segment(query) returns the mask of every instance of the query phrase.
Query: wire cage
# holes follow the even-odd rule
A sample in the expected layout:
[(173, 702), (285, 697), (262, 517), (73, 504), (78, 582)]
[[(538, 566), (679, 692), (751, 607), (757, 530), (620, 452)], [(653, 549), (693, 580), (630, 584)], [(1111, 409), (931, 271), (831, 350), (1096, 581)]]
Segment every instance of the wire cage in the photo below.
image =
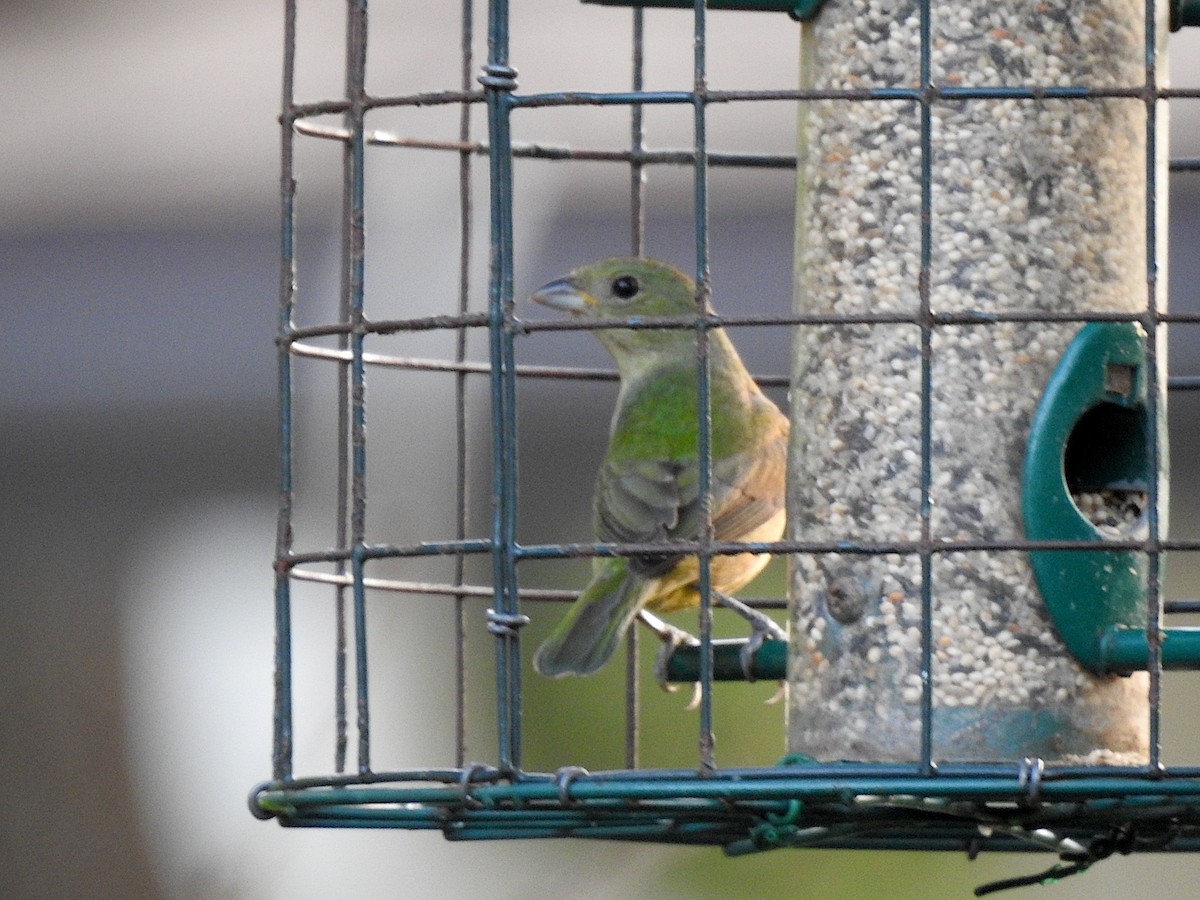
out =
[[(607, 13), (631, 18), (633, 53), (628, 91), (522, 93), (509, 50), (509, 3), (490, 0), (483, 27), (470, 0), (461, 5), (460, 83), (452, 89), (387, 97), (367, 93), (367, 0), (348, 3), (344, 97), (316, 103), (295, 100), (297, 2), (288, 0), (282, 124), (282, 230), (279, 332), (281, 498), (275, 571), (276, 693), (272, 779), (252, 791), (251, 810), (284, 825), (432, 829), (454, 840), (529, 837), (582, 837), (718, 845), (733, 855), (781, 847), (1052, 851), (1064, 862), (1035, 880), (1078, 870), (1114, 852), (1200, 849), (1200, 766), (1178, 765), (1162, 753), (1164, 670), (1198, 667), (1190, 631), (1164, 628), (1166, 616), (1200, 611), (1200, 601), (1163, 602), (1161, 558), (1200, 550), (1200, 542), (1159, 533), (1157, 480), (1148, 484), (1148, 533), (1113, 541), (1108, 548), (1139, 555), (1148, 572), (1138, 606), (1146, 631), (1112, 651), (1110, 671), (1146, 670), (1148, 759), (1136, 765), (1066, 764), (1029, 755), (1002, 762), (943, 762), (935, 752), (933, 565), (949, 553), (1081, 553), (1096, 546), (1083, 539), (945, 540), (930, 531), (933, 337), (946, 327), (988, 328), (1001, 322), (1140, 325), (1152, 421), (1157, 421), (1156, 392), (1166, 324), (1200, 324), (1198, 314), (1162, 310), (1155, 262), (1163, 245), (1156, 119), (1164, 102), (1200, 97), (1200, 90), (1162, 87), (1158, 40), (1161, 12), (1151, 0), (1141, 7), (1145, 54), (1141, 80), (1107, 89), (1075, 84), (969, 87), (934, 77), (934, 0), (915, 0), (902, 11), (916, 22), (918, 68), (898, 86), (716, 90), (707, 86), (708, 11), (700, 1), (676, 19), (692, 28), (695, 82), (690, 90), (645, 90), (645, 13), (640, 5)], [(744, 642), (713, 637), (711, 590), (702, 583), (697, 646), (679, 647), (666, 664), (670, 681), (698, 683), (694, 764), (671, 768), (645, 767), (638, 756), (644, 674), (633, 634), (624, 679), (624, 768), (590, 772), (573, 759), (555, 760), (553, 771), (530, 771), (523, 760), (528, 733), (543, 724), (525, 713), (529, 653), (521, 635), (530, 618), (576, 592), (523, 586), (521, 563), (653, 552), (655, 547), (580, 542), (531, 544), (518, 540), (517, 421), (521, 379), (615, 379), (611, 371), (521, 363), (520, 342), (532, 334), (586, 329), (585, 323), (522, 320), (514, 298), (513, 160), (607, 163), (629, 171), (632, 253), (643, 254), (647, 172), (665, 166), (690, 173), (694, 204), (695, 275), (702, 296), (710, 286), (708, 181), (713, 168), (794, 170), (796, 155), (711, 150), (707, 122), (712, 107), (767, 102), (905, 103), (916, 109), (915, 239), (917, 308), (913, 313), (700, 315), (682, 327), (799, 329), (904, 325), (919, 332), (920, 532), (915, 538), (872, 541), (797, 535), (751, 548), (791, 558), (905, 556), (920, 568), (915, 699), (919, 725), (918, 748), (909, 762), (817, 761), (793, 754), (772, 765), (723, 767), (714, 748), (721, 717), (714, 682), (786, 678), (788, 645), (768, 639), (743, 669)], [(931, 295), (935, 109), (952, 103), (1098, 103), (1115, 98), (1137, 101), (1144, 124), (1146, 299), (1132, 312), (1017, 309), (994, 314), (937, 311)], [(446, 242), (445, 267), (458, 269), (457, 311), (403, 318), (372, 319), (365, 303), (366, 148), (437, 151), (457, 159), (460, 238)], [(366, 526), (369, 506), (381, 487), (368, 471), (368, 380), (387, 369), (432, 373), (452, 381), (455, 404), (454, 483), (444, 493), (455, 509), (455, 533), (393, 543), (373, 542)], [(374, 763), (372, 722), (385, 697), (369, 693), (371, 661), (388, 650), (370, 639), (369, 595), (426, 597), (454, 612), (438, 647), (453, 656), (455, 707), (428, 713), (454, 719), (454, 747), (428, 767), (380, 771)], [(297, 141), (324, 142), (341, 148), (343, 261), (339, 309), (333, 321), (297, 325), (297, 179), (294, 161)], [(295, 546), (293, 434), (302, 385), (294, 373), (300, 359), (336, 372), (336, 534), (328, 547)], [(336, 624), (331, 636), (336, 701), (331, 773), (296, 773), (294, 712), (308, 699), (294, 681), (292, 626), (296, 585), (317, 586)], [(514, 112), (607, 108), (628, 111), (629, 145), (618, 151), (513, 140)], [(480, 382), (487, 385), (492, 507), (487, 536), (473, 536), (468, 524), (468, 394)], [(458, 110), (459, 126), (455, 137), (414, 138), (367, 127), (378, 112), (417, 109)], [(486, 308), (475, 308), (472, 265), (476, 163), (486, 158), (489, 267)], [(693, 144), (684, 148), (653, 151), (645, 143), (643, 115), (649, 106), (675, 106), (692, 117)], [(381, 336), (449, 336), (446, 358), (367, 350)], [(403, 566), (432, 558), (448, 563), (453, 575), (443, 582), (372, 575), (383, 561)], [(469, 703), (466, 692), (479, 668), (494, 699), (485, 712)], [(746, 549), (702, 539), (687, 547), (708, 566), (717, 555)], [(745, 7), (818, 17), (821, 4), (756, 3)], [(480, 716), (496, 742), (493, 760), (467, 737)], [(467, 342), (482, 334), (488, 361), (471, 361)], [(1189, 24), (1195, 10), (1176, 3), (1171, 25)], [(486, 139), (473, 133), (473, 110), (486, 109)], [(1172, 375), (1170, 391), (1195, 389), (1198, 379)], [(473, 47), (486, 32), (488, 58), (478, 67)], [(789, 377), (762, 376), (765, 386), (786, 387)], [(1166, 458), (1151, 428), (1150, 458)], [(1175, 172), (1200, 168), (1195, 160), (1175, 160)], [(477, 652), (481, 634), (491, 645), (488, 662)], [(697, 366), (702, 398), (709, 375)], [(783, 610), (783, 601), (750, 602)]]

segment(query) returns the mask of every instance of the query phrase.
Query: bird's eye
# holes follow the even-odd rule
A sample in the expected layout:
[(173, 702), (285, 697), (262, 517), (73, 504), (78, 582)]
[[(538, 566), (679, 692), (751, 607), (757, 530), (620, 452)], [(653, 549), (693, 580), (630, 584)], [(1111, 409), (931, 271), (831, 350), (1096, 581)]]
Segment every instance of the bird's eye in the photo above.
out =
[(636, 295), (640, 289), (640, 285), (638, 281), (634, 276), (628, 275), (623, 275), (614, 279), (611, 285), (612, 294), (621, 299), (629, 299)]

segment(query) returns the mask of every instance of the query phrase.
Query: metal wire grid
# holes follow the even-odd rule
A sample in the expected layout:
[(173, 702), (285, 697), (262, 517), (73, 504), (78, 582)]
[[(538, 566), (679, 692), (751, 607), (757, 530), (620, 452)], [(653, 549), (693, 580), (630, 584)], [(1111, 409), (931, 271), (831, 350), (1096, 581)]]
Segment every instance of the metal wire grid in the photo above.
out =
[[(931, 443), (931, 336), (938, 327), (1013, 322), (1137, 321), (1147, 331), (1147, 369), (1153, 381), (1165, 323), (1200, 323), (1200, 315), (1159, 311), (1155, 267), (1148, 265), (1146, 307), (1141, 313), (937, 312), (930, 307), (933, 108), (940, 102), (975, 99), (1138, 99), (1146, 107), (1146, 259), (1156, 259), (1156, 103), (1161, 99), (1200, 98), (1200, 90), (1159, 88), (1153, 0), (1145, 3), (1145, 83), (1127, 88), (1035, 87), (967, 88), (936, 85), (931, 78), (931, 0), (920, 0), (920, 78), (915, 87), (853, 90), (716, 91), (706, 85), (706, 9), (694, 5), (694, 85), (692, 91), (644, 91), (643, 12), (633, 9), (632, 86), (630, 92), (519, 94), (508, 52), (508, 3), (491, 0), (488, 9), (488, 58), (475, 88), (473, 1), (462, 0), (461, 86), (455, 91), (388, 97), (370, 97), (365, 88), (366, 0), (349, 3), (345, 99), (305, 105), (294, 102), (296, 1), (287, 0), (283, 81), (279, 349), (281, 491), (276, 564), (276, 691), (273, 780), (254, 790), (254, 813), (292, 825), (435, 828), (456, 839), (569, 835), (724, 845), (731, 854), (783, 846), (1052, 850), (1079, 865), (1129, 849), (1200, 850), (1200, 768), (1165, 767), (1161, 755), (1161, 646), (1149, 642), (1150, 758), (1145, 767), (1048, 767), (1038, 759), (1014, 765), (937, 765), (931, 757), (932, 686), (924, 677), (921, 758), (914, 764), (783, 765), (764, 769), (719, 769), (713, 756), (712, 680), (727, 676), (726, 642), (713, 642), (707, 564), (701, 564), (700, 650), (673, 667), (677, 677), (700, 679), (699, 758), (695, 771), (637, 769), (638, 708), (636, 652), (629, 652), (626, 759), (630, 771), (592, 774), (568, 765), (552, 775), (524, 772), (521, 765), (521, 682), (519, 640), (523, 600), (563, 599), (562, 592), (519, 589), (516, 572), (520, 560), (653, 552), (657, 545), (519, 545), (516, 539), (516, 378), (613, 378), (613, 372), (516, 365), (513, 341), (524, 332), (601, 327), (602, 323), (578, 321), (517, 322), (513, 305), (512, 164), (514, 158), (614, 161), (630, 166), (631, 253), (644, 251), (645, 168), (663, 164), (691, 166), (694, 174), (696, 280), (701, 301), (708, 295), (708, 167), (795, 167), (792, 156), (714, 153), (707, 148), (706, 113), (711, 103), (830, 100), (912, 100), (921, 111), (921, 306), (915, 314), (707, 316), (622, 323), (624, 327), (686, 327), (697, 332), (701, 459), (708, 459), (706, 334), (712, 327), (910, 324), (921, 330), (921, 539), (889, 542), (789, 541), (747, 545), (714, 542), (709, 529), (689, 546), (702, 560), (733, 552), (903, 554), (920, 557), (922, 572), (923, 672), (931, 672), (931, 564), (935, 553), (1095, 548), (1073, 541), (934, 541), (930, 533)], [(458, 314), (373, 322), (364, 315), (364, 149), (369, 143), (457, 152), (461, 179)], [(453, 373), (456, 399), (456, 534), (454, 540), (403, 546), (366, 543), (366, 369), (374, 365)], [(375, 589), (441, 595), (456, 605), (456, 751), (453, 765), (419, 771), (377, 772), (372, 769), (365, 596)], [(309, 328), (295, 328), (295, 187), (293, 151), (296, 135), (336, 139), (344, 145), (343, 193), (344, 269), (338, 322)], [(297, 355), (333, 359), (339, 371), (338, 546), (318, 552), (292, 548), (292, 362)], [(292, 771), (291, 584), (295, 579), (329, 583), (335, 592), (338, 696), (335, 775), (297, 779)], [(620, 105), (631, 110), (628, 151), (595, 151), (513, 142), (508, 123), (517, 108)], [(466, 599), (492, 596), (487, 627), (495, 637), (497, 766), (466, 764)], [(466, 538), (466, 385), (475, 376), (487, 375), (491, 395), (493, 516), (489, 539)], [(469, 313), (472, 156), (489, 160), (491, 260), (487, 313)], [(374, 108), (458, 104), (461, 124), (455, 141), (418, 141), (366, 129), (366, 114)], [(1200, 540), (1164, 539), (1152, 514), (1146, 541), (1108, 541), (1106, 548), (1140, 550), (1149, 558), (1148, 632), (1156, 633), (1163, 613), (1198, 611), (1198, 601), (1162, 602), (1159, 578), (1162, 553), (1200, 550)], [(365, 335), (452, 329), (458, 337), (453, 362), (366, 353)], [(687, 150), (647, 151), (641, 113), (646, 104), (678, 104), (693, 109), (694, 142)], [(368, 578), (363, 567), (373, 559), (452, 556), (453, 583), (431, 584)], [(356, 772), (346, 773), (348, 652), (355, 656)], [(466, 555), (490, 555), (493, 586), (464, 583)], [(483, 366), (465, 359), (468, 330), (487, 329), (490, 362)], [(472, 138), (469, 109), (487, 104), (488, 141)], [(344, 128), (326, 128), (304, 120), (331, 113), (343, 115)], [(760, 665), (759, 677), (782, 677), (782, 654)], [(1174, 377), (1169, 389), (1196, 389), (1200, 379)], [(307, 341), (336, 334), (336, 351)], [(1180, 160), (1172, 170), (1197, 170), (1200, 160)], [(1148, 419), (1155, 421), (1156, 392), (1151, 381)], [(1161, 450), (1151, 438), (1152, 467), (1157, 472)], [(707, 494), (708, 464), (701, 467), (701, 495)], [(332, 563), (333, 575), (306, 567)]]

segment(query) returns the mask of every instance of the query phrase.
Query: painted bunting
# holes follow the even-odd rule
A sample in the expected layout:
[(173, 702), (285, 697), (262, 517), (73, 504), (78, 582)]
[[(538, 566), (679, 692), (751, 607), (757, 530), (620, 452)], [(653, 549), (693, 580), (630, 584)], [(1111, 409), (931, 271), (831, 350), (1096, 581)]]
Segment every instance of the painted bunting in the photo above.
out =
[[(593, 331), (617, 363), (620, 382), (608, 447), (594, 487), (594, 524), (597, 541), (628, 543), (698, 540), (702, 523), (698, 437), (697, 331), (687, 327), (654, 329), (602, 328)], [(710, 482), (713, 537), (718, 542), (777, 541), (783, 533), (788, 420), (752, 379), (723, 329), (708, 330), (711, 470)], [(536, 671), (549, 676), (592, 674), (610, 659), (624, 633), (641, 610), (666, 613), (698, 605), (699, 559), (666, 549), (660, 554), (632, 557), (594, 557), (592, 580), (533, 658)], [(689, 315), (697, 312), (695, 286), (683, 273), (661, 262), (635, 258), (613, 258), (585, 266), (535, 291), (532, 301), (578, 316), (612, 318)], [(712, 597), (752, 621), (756, 639), (783, 632), (770, 618), (724, 595), (746, 585), (770, 560), (767, 554), (713, 555), (710, 565)], [(660, 637), (681, 633), (660, 623)]]

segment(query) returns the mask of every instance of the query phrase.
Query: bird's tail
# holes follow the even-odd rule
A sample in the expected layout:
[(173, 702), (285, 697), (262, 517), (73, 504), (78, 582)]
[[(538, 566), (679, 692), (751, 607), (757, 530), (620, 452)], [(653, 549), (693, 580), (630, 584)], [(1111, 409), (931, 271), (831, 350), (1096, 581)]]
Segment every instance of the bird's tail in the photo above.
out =
[(630, 573), (625, 559), (606, 559), (598, 566), (593, 579), (553, 632), (537, 650), (533, 659), (534, 668), (545, 676), (586, 675), (597, 671), (612, 657), (619, 641), (640, 609), (647, 584), (645, 579)]

